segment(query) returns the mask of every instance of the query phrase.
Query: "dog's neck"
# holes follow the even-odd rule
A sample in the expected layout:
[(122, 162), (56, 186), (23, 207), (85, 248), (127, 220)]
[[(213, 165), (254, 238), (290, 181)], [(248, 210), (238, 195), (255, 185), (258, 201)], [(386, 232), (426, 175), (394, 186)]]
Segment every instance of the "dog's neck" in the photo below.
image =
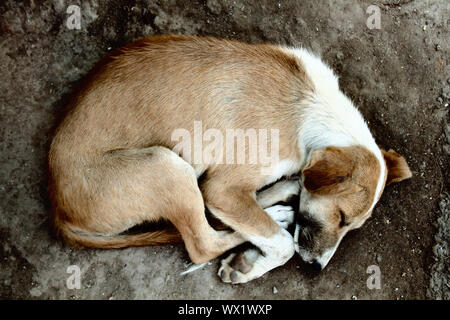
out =
[(339, 147), (352, 146), (364, 146), (376, 156), (379, 162), (381, 170), (374, 201), (367, 213), (371, 212), (382, 191), (386, 169), (386, 165), (382, 154), (361, 114), (349, 99), (339, 89), (338, 79), (331, 69), (316, 56), (303, 49), (283, 48), (287, 52), (297, 56), (312, 84), (313, 90), (305, 98), (298, 109), (300, 117), (297, 136), (297, 147), (300, 151), (300, 171), (308, 164), (313, 151), (331, 146)]
[(329, 146), (337, 146), (342, 147), (356, 145), (360, 145), (364, 146), (375, 154), (380, 161), (382, 160), (382, 155), (367, 125), (362, 116), (348, 97), (347, 97), (340, 91), (337, 77), (329, 67), (318, 57), (303, 49), (284, 48), (285, 51), (298, 57), (299, 61), (305, 70), (307, 76), (312, 84), (313, 89), (305, 98), (299, 107), (300, 117), (300, 122), (298, 128), (297, 143), (301, 156), (301, 168), (304, 168), (308, 162), (312, 151), (325, 148)]
[(373, 138), (367, 125), (359, 112), (353, 105), (350, 100), (338, 91), (332, 96), (323, 95), (319, 92), (314, 94), (305, 101), (305, 105), (301, 108), (303, 114), (299, 128), (297, 141), (301, 156), (301, 168), (308, 164), (312, 151), (325, 148), (329, 146), (342, 147), (360, 145), (365, 147), (371, 151), (377, 156), (381, 156), (380, 151)]

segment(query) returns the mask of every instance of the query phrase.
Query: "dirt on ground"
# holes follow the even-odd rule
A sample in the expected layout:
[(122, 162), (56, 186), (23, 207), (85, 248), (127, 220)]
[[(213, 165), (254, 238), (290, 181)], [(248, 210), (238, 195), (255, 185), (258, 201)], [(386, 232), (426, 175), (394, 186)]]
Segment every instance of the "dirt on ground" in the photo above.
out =
[[(226, 0), (186, 1), (116, 0), (106, 1), (88, 0), (19, 1), (5, 0), (0, 5), (0, 299), (11, 299), (424, 299), (450, 299), (449, 254), (450, 199), (448, 194), (450, 141), (449, 108), (450, 91), (449, 48), (449, 2), (445, 0), (425, 1), (359, 1), (355, 0), (323, 1), (234, 1)], [(182, 245), (111, 250), (74, 249), (56, 240), (50, 229), (46, 160), (52, 129), (67, 96), (93, 65), (111, 50), (145, 36), (169, 33), (206, 35), (255, 43), (266, 42), (307, 47), (319, 54), (339, 75), (341, 88), (357, 105), (365, 117), (379, 145), (386, 149), (393, 149), (405, 156), (413, 172), (412, 179), (387, 187), (372, 216), (362, 228), (347, 235), (329, 265), (319, 274), (311, 272), (297, 256), (288, 263), (245, 285), (222, 284), (217, 275), (218, 259), (197, 272), (184, 276), (179, 275), (190, 261)], [(381, 289), (371, 289), (367, 286), (368, 266), (377, 265), (381, 272)], [(81, 15), (80, 29), (69, 29), (67, 21), (71, 15), (67, 10), (70, 5), (79, 6)], [(67, 283), (72, 265), (80, 267), (81, 289), (69, 289)], [(380, 28), (370, 29), (366, 23), (371, 15), (366, 9), (375, 4), (380, 10)]]

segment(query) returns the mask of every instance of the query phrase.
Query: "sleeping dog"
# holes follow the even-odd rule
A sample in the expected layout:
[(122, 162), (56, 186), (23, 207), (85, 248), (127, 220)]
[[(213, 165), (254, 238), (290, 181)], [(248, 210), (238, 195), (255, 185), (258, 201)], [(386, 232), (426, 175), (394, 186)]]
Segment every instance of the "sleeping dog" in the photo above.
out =
[[(190, 257), (195, 264), (204, 263), (247, 241), (256, 246), (259, 250), (250, 249), (238, 255), (233, 253), (222, 261), (219, 274), (223, 282), (246, 283), (287, 262), (297, 251), (303, 260), (320, 270), (327, 265), (345, 234), (350, 230), (358, 228), (369, 218), (386, 185), (412, 176), (405, 159), (393, 151), (384, 151), (378, 147), (361, 115), (347, 97), (339, 90), (337, 77), (319, 58), (306, 50), (266, 44), (252, 44), (209, 38), (169, 35), (146, 38), (117, 50), (99, 62), (87, 77), (69, 105), (69, 111), (55, 133), (49, 153), (50, 189), (52, 204), (52, 220), (57, 233), (70, 244), (98, 248), (117, 248), (163, 244), (183, 240)], [(197, 149), (180, 151), (174, 132), (182, 132), (195, 137), (199, 126), (202, 131), (220, 135), (231, 129), (249, 133), (268, 128), (277, 134), (270, 141), (271, 147), (276, 146), (276, 156), (269, 165), (260, 161), (195, 161)], [(124, 236), (124, 231), (145, 221), (156, 221), (162, 219), (169, 221), (177, 228)], [(272, 205), (300, 192), (301, 196), (294, 237), (284, 228), (294, 219), (291, 207)], [(236, 160), (235, 152), (244, 150), (246, 160), (254, 148), (249, 144), (219, 150), (226, 159)], [(218, 219), (231, 230), (216, 230), (209, 224), (205, 214), (205, 206)], [(282, 181), (256, 195), (256, 190), (299, 172), (300, 179)], [(246, 263), (235, 263), (238, 258)]]

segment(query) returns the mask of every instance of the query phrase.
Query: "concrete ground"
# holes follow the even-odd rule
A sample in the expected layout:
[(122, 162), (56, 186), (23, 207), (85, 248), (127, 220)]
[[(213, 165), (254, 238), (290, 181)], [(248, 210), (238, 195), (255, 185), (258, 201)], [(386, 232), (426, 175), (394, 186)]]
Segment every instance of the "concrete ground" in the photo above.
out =
[[(140, 0), (83, 1), (75, 0), (22, 1), (4, 0), (0, 5), (0, 299), (23, 299), (397, 299), (450, 298), (449, 259), (450, 198), (448, 194), (449, 178), (450, 131), (448, 105), (450, 96), (449, 43), (449, 4), (447, 0), (423, 1), (392, 0), (300, 1), (238, 1), (224, 0), (192, 1), (174, 0), (162, 1)], [(141, 37), (163, 33), (176, 33), (217, 36), (256, 43), (262, 41), (308, 47), (320, 54), (340, 76), (341, 87), (359, 106), (380, 146), (393, 149), (405, 156), (414, 174), (412, 179), (387, 188), (369, 221), (359, 230), (348, 234), (325, 271), (314, 275), (295, 257), (289, 263), (248, 284), (235, 286), (221, 283), (216, 275), (218, 259), (200, 271), (182, 277), (178, 274), (185, 269), (188, 258), (183, 246), (148, 247), (106, 251), (74, 249), (54, 239), (49, 226), (49, 205), (46, 190), (46, 154), (57, 113), (64, 107), (64, 98), (95, 62), (111, 50)], [(81, 30), (71, 30), (66, 26), (68, 5), (79, 5), (81, 9)], [(368, 29), (366, 8), (374, 3), (381, 9), (381, 29)], [(366, 268), (375, 264), (381, 269), (381, 289), (368, 289)], [(66, 272), (70, 265), (80, 266), (81, 289), (67, 289), (66, 280), (72, 275)]]

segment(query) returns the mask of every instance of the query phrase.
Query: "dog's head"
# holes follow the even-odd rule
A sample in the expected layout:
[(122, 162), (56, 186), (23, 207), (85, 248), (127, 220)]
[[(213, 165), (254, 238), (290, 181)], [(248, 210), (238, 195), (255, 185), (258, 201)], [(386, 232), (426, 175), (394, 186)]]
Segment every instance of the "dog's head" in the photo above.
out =
[(388, 152), (381, 150), (382, 158), (377, 156), (366, 148), (361, 146), (354, 146), (350, 147), (330, 147), (312, 152), (309, 162), (303, 170), (303, 188), (301, 193), (299, 211), (295, 235), (296, 245), (296, 250), (305, 262), (312, 264), (314, 268), (320, 270), (325, 267), (333, 255), (342, 239), (348, 231), (361, 227), (370, 216), (375, 204), (379, 199), (385, 186), (393, 182), (399, 181), (412, 177), (411, 172), (404, 158), (392, 150)]

